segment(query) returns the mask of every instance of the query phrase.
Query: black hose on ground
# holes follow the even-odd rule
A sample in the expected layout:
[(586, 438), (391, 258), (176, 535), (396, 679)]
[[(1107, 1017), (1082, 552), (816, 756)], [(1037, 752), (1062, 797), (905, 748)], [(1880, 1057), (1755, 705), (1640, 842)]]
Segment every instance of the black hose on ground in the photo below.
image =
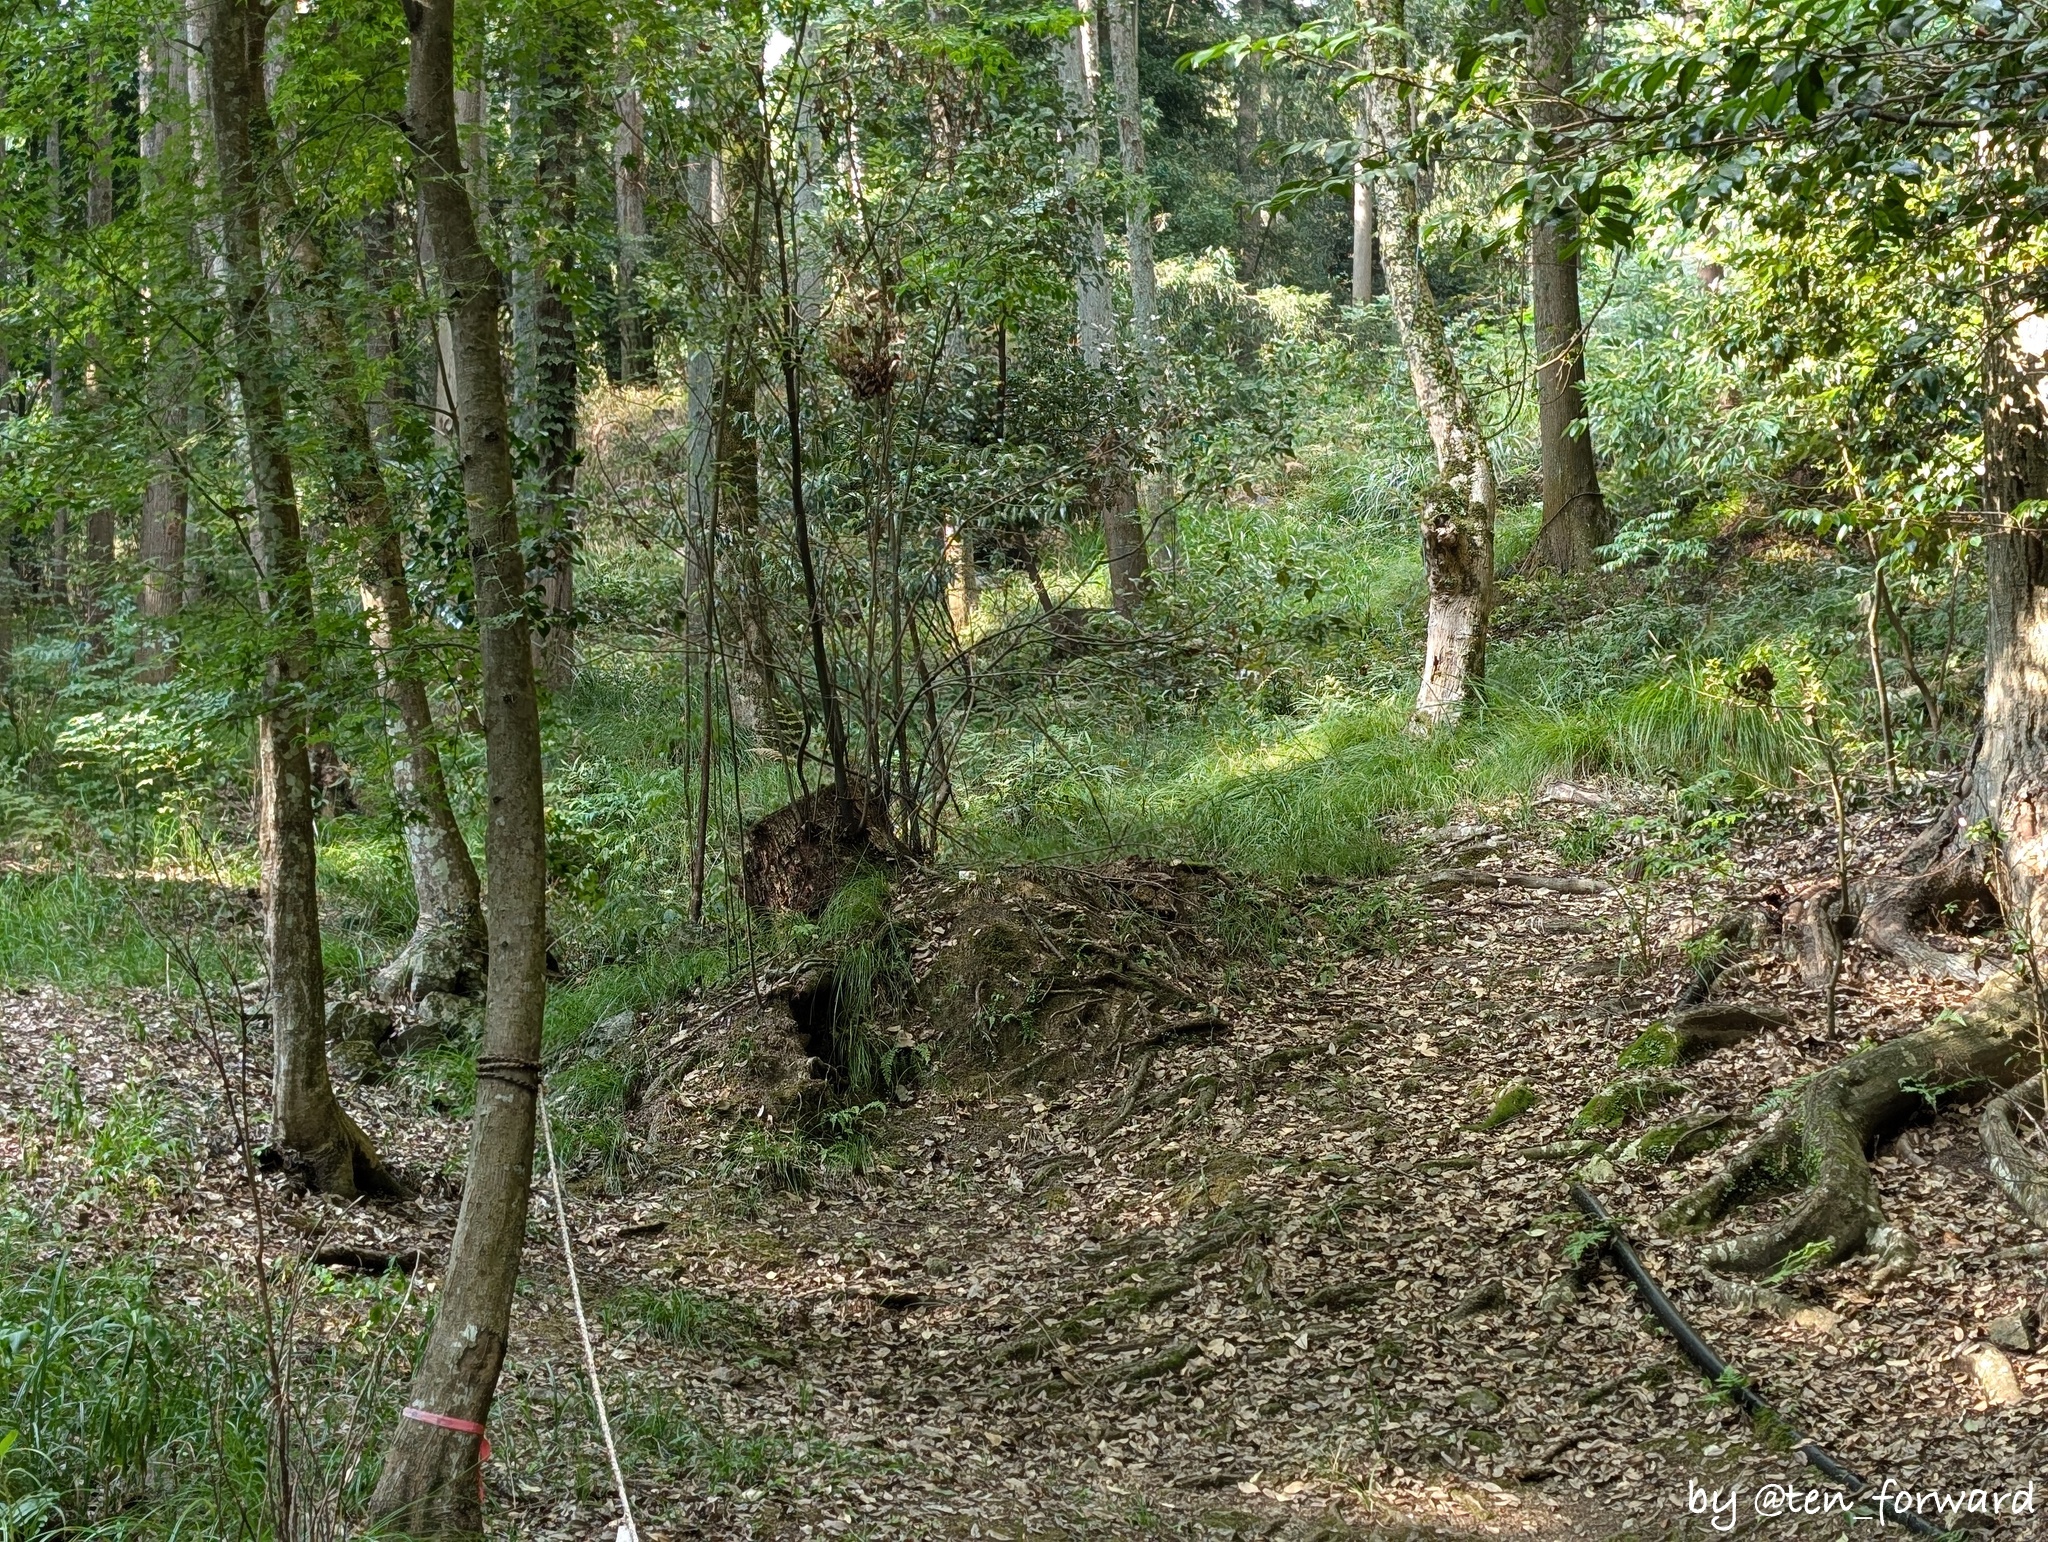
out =
[[(1791, 1433), (1790, 1426), (1696, 1333), (1644, 1267), (1625, 1234), (1583, 1184), (1575, 1182), (1568, 1187), (1572, 1202), (1604, 1233), (1602, 1245), (1626, 1274), (1655, 1316), (1704, 1375), (1721, 1391), (1731, 1397), (1750, 1417)], [(1847, 1490), (1852, 1498), (1861, 1498), (1872, 1485), (1812, 1441), (1801, 1438), (1793, 1446), (1807, 1464)], [(1919, 1535), (1942, 1538), (1952, 1535), (1912, 1511), (1900, 1512), (1888, 1506), (1879, 1506), (1879, 1519), (1892, 1521)]]

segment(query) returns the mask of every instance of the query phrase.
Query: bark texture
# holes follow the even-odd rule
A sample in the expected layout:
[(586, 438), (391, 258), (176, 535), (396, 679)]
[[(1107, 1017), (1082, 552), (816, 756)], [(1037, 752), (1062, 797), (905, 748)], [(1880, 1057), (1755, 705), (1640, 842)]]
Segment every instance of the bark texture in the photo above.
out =
[(265, 12), (250, 0), (209, 0), (208, 57), (216, 170), (222, 207), (222, 252), (233, 349), (255, 505), (253, 552), (267, 636), (265, 706), (259, 720), (259, 828), (266, 966), (273, 1046), (272, 1140), (317, 1188), (343, 1195), (395, 1193), (398, 1188), (332, 1092), (325, 1050), (324, 984), (317, 899), (312, 784), (306, 736), (304, 695), (314, 656), (312, 593), (288, 444), (284, 382), (270, 321), (264, 255), (265, 185), (277, 172), (263, 84)]
[(1497, 492), (1490, 452), (1449, 343), (1420, 255), (1418, 171), (1405, 150), (1408, 130), (1403, 0), (1369, 0), (1364, 15), (1375, 26), (1366, 47), (1374, 82), (1368, 95), (1372, 149), (1390, 164), (1374, 184), (1381, 238), (1380, 256), (1413, 387), (1431, 434), (1440, 481), (1424, 502), (1422, 542), (1428, 589), (1427, 638), (1415, 719), (1419, 727), (1455, 724), (1473, 687), (1483, 678), (1494, 581), (1493, 540)]
[(654, 378), (652, 349), (638, 277), (647, 250), (645, 110), (633, 66), (631, 21), (622, 25), (619, 38), (620, 58), (616, 103), (617, 121), (613, 142), (613, 170), (617, 247), (615, 286), (620, 347), (620, 376), (626, 386), (648, 385)]
[[(1115, 332), (1107, 270), (1107, 246), (1095, 188), (1101, 161), (1100, 132), (1096, 117), (1099, 92), (1099, 69), (1096, 56), (1094, 0), (1076, 0), (1082, 21), (1062, 38), (1057, 62), (1068, 114), (1066, 152), (1077, 207), (1075, 266), (1077, 338), (1083, 366), (1104, 392), (1115, 390), (1112, 372)], [(1138, 499), (1126, 448), (1110, 433), (1096, 449), (1098, 494), (1112, 606), (1119, 616), (1133, 617), (1144, 592), (1148, 565), (1144, 530), (1138, 515)]]
[(534, 200), (542, 215), (535, 237), (531, 283), (531, 357), (525, 438), (534, 446), (533, 513), (544, 556), (541, 583), (545, 622), (536, 643), (536, 671), (551, 691), (565, 691), (573, 685), (575, 668), (574, 586), (577, 542), (575, 484), (578, 449), (578, 335), (571, 295), (576, 283), (574, 249), (567, 237), (577, 222), (577, 176), (586, 103), (585, 80), (589, 52), (579, 27), (570, 19), (558, 24), (542, 51), (525, 114), (536, 147)]
[(2048, 936), (2048, 893), (2042, 882), (2048, 875), (2048, 547), (2034, 526), (2014, 522), (2013, 513), (2026, 501), (2048, 497), (2048, 311), (2035, 287), (2048, 287), (2039, 277), (2031, 287), (2012, 286), (1994, 298), (1987, 334), (1984, 422), (1984, 555), (1988, 602), (1983, 719), (1965, 777), (1962, 823), (1987, 826), (1996, 838), (1988, 865), (2008, 923), (2039, 946)]
[[(1585, 356), (1575, 221), (1560, 211), (1532, 222), (1529, 238), (1533, 316), (1538, 375), (1542, 523), (1533, 553), (1534, 561), (1559, 571), (1581, 573), (1595, 569), (1598, 549), (1612, 539), (1612, 524), (1602, 495), (1584, 394)], [(1574, 113), (1566, 94), (1574, 79), (1574, 61), (1584, 31), (1579, 0), (1557, 0), (1532, 14), (1529, 43), (1530, 121), (1540, 141), (1571, 121)]]
[[(500, 279), (479, 238), (464, 172), (455, 108), (452, 5), (407, 5), (411, 47), (405, 122), (433, 240), (441, 297), (450, 314), (462, 466), (482, 654), (482, 696), (487, 754), (489, 979), (467, 1181), (431, 1330), (414, 1369), (409, 1405), (426, 1412), (482, 1424), (488, 1419), (502, 1362), (529, 1205), (545, 988), (545, 851), (537, 699), (523, 598), (524, 583), (499, 332)], [(369, 1512), (384, 1527), (428, 1538), (480, 1536), (479, 1437), (401, 1417), (391, 1434)]]

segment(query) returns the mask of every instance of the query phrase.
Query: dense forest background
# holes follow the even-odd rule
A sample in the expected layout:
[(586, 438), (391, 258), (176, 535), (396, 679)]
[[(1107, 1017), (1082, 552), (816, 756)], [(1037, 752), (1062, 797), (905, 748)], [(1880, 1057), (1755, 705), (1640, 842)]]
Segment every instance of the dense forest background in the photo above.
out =
[[(1041, 1068), (1061, 990), (1172, 995), (1184, 1026), (1208, 996), (1137, 952), (1057, 989), (976, 978), (971, 1032), (933, 1034), (931, 917), (1021, 873), (1074, 914), (1073, 874), (1186, 869), (1227, 893), (1225, 980), (1407, 935), (1401, 873), (1477, 819), (1495, 864), (1563, 800), (1576, 814), (1537, 892), (1611, 896), (1627, 979), (1698, 967), (1703, 1000), (1737, 935), (1700, 896), (1771, 893), (1831, 1063), (1870, 1081), (1851, 941), (1952, 987), (1978, 985), (1986, 950), (2028, 969), (2047, 859), (2033, 821), (2043, 423), (2040, 15), (2000, 0), (1785, 0), (1684, 11), (1385, 0), (781, 7), (604, 0), (90, 2), (13, 6), (0, 29), (0, 973), (21, 994), (176, 1020), (218, 1083), (203, 1119), (135, 1090), (88, 1117), (75, 1038), (26, 1036), (13, 1179), (0, 1179), (0, 1277), (22, 1302), (0, 1428), (0, 1537), (163, 1535), (173, 1513), (254, 1535), (316, 1535), (315, 1511), (471, 1535), (481, 1425), (514, 1331), (542, 1082), (560, 1169), (591, 1204), (625, 1202), (661, 1180), (656, 1028), (713, 1001), (777, 1001), (830, 1088), (720, 1124), (708, 1171), (755, 1208), (886, 1169), (893, 1111), (979, 1055)], [(372, 1387), (343, 1459), (283, 1389), (306, 1288), (260, 1220), (267, 1194), (453, 1208), (437, 1313), (364, 1277), (331, 1302), (316, 1374)], [(1814, 1199), (1717, 1262), (1777, 1282), (1886, 1246), (1862, 1160), (1910, 1111), (1858, 1109), (1842, 1178), (1808, 1101), (1802, 1163), (1752, 1156), (1693, 1216), (1717, 1220), (1762, 1163)], [(143, 1239), (175, 1171), (229, 1154), (258, 1214), (254, 1264), (201, 1286)], [(2009, 1025), (1911, 1041), (1925, 1104), (2020, 1078)], [(770, 1481), (699, 1444), (670, 1463), (685, 1489), (741, 1494)], [(117, 1256), (74, 1262), (67, 1242), (109, 1214), (138, 1230)], [(437, 1156), (398, 1131), (411, 1118), (474, 1126)], [(217, 1334), (251, 1334), (248, 1366), (203, 1365)], [(1931, 922), (1977, 939), (1934, 950), (1907, 933)]]

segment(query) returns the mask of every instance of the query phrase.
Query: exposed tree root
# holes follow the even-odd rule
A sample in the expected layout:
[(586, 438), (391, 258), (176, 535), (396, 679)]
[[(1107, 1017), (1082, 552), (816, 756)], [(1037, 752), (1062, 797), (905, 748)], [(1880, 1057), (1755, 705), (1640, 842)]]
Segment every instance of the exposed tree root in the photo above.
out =
[(1679, 1009), (1696, 1007), (1706, 1002), (1717, 982), (1757, 947), (1761, 928), (1755, 910), (1740, 909), (1728, 912), (1719, 917), (1690, 949), (1696, 959), (1694, 975), (1681, 987), (1674, 1004)]
[(2048, 1231), (2048, 1174), (2023, 1140), (2022, 1130), (2027, 1124), (2038, 1128), (2044, 1112), (2043, 1078), (2033, 1075), (1989, 1103), (1981, 1116), (1980, 1135), (1991, 1175), (2018, 1211), (2036, 1227)]
[(412, 1197), (413, 1190), (383, 1163), (370, 1140), (346, 1113), (337, 1111), (338, 1128), (327, 1142), (317, 1149), (286, 1151), (277, 1145), (269, 1148), (281, 1165), (310, 1189), (345, 1199), (400, 1200)]
[(422, 914), (408, 943), (376, 975), (372, 983), (373, 994), (386, 1001), (416, 1003), (434, 992), (481, 1000), (487, 967), (487, 945), (481, 915), (448, 918)]
[(1800, 1197), (1782, 1219), (1706, 1248), (1708, 1264), (1744, 1274), (1769, 1274), (1786, 1265), (1818, 1267), (1847, 1257), (1866, 1247), (1885, 1219), (1865, 1152), (1943, 1099), (2004, 1089), (2038, 1067), (2039, 1059), (2011, 1035), (2025, 1018), (2017, 987), (2003, 980), (1985, 991), (1967, 1015), (1948, 1015), (1918, 1032), (1858, 1053), (1805, 1081), (1791, 1108), (1742, 1149), (1720, 1173), (1669, 1208), (1660, 1221), (1669, 1228), (1700, 1228), (1767, 1194), (1800, 1189)]
[(1610, 886), (1597, 880), (1576, 876), (1561, 877), (1469, 868), (1453, 868), (1430, 874), (1417, 885), (1418, 893), (1436, 894), (1460, 891), (1467, 888), (1498, 888), (1509, 887), (1547, 892), (1589, 895), (1606, 893)]
[(1927, 977), (1977, 985), (1985, 979), (1985, 969), (1970, 957), (1938, 949), (1920, 932), (1921, 924), (1937, 918), (1997, 914), (1997, 904), (1985, 880), (1981, 856), (1954, 836), (1956, 818), (1944, 814), (1900, 858), (1904, 874), (1850, 883), (1846, 903), (1836, 882), (1810, 886), (1794, 896), (1785, 914), (1785, 931), (1803, 978), (1811, 985), (1823, 985), (1831, 972), (1835, 936), (1853, 936), (1866, 946)]

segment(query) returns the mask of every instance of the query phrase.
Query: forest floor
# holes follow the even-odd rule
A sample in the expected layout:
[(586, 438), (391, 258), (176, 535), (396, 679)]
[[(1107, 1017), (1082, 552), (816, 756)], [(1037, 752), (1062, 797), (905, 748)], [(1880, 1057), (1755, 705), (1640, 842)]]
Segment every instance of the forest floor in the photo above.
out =
[[(1034, 1090), (994, 1076), (940, 1075), (888, 1115), (867, 1168), (784, 1190), (755, 1181), (711, 1133), (656, 1147), (643, 1137), (624, 1172), (571, 1184), (570, 1215), (642, 1538), (1725, 1536), (1730, 1515), (1688, 1513), (1694, 1485), (1739, 1493), (1735, 1535), (1843, 1535), (1844, 1519), (1760, 1518), (1777, 1489), (1826, 1486), (1705, 1386), (1610, 1267), (1571, 1268), (1567, 1163), (1533, 1150), (1569, 1138), (1575, 1113), (1614, 1077), (1617, 1055), (1669, 1007), (1687, 968), (1679, 947), (1732, 895), (1828, 870), (1832, 837), (1788, 812), (1749, 822), (1714, 879), (1575, 895), (1422, 883), (1447, 862), (1561, 873), (1555, 849), (1588, 814), (1563, 802), (1511, 823), (1417, 831), (1389, 925), (1359, 952), (1330, 947), (1232, 972), (1214, 997), (1223, 1026)], [(1857, 1470), (1925, 1490), (2011, 1490), (2048, 1477), (2048, 1359), (2010, 1350), (2024, 1398), (1990, 1407), (1956, 1351), (2048, 1291), (2048, 1263), (1998, 1256), (2031, 1238), (1982, 1172), (1971, 1114), (1952, 1110), (1885, 1147), (1876, 1166), (1889, 1217), (1919, 1244), (1912, 1272), (1880, 1288), (1866, 1259), (1791, 1282), (1792, 1315), (1714, 1305), (1689, 1244), (1659, 1238), (1649, 1217), (1716, 1161), (1601, 1164), (1592, 1181), (1701, 1332), (1807, 1435)], [(84, 1002), (42, 988), (0, 997), (0, 1163), (18, 1175), (8, 1196), (77, 1256), (150, 1257), (162, 1291), (254, 1278), (257, 1220), (224, 1122), (222, 1078), (176, 1003), (150, 992)], [(586, 1399), (552, 1211), (538, 1191), (488, 1477), (494, 1535), (609, 1540), (616, 1519)], [(1745, 1111), (1858, 1043), (1911, 1030), (1955, 998), (1852, 949), (1836, 1039), (1788, 963), (1764, 952), (1722, 990), (1789, 1009), (1797, 1025), (1687, 1068), (1673, 1111)], [(420, 1277), (301, 1288), (298, 1331), (346, 1338), (367, 1293), (417, 1306), (454, 1221), (448, 1184), (397, 1210), (354, 1209), (293, 1195), (265, 1178), (266, 1248), (280, 1258), (320, 1240), (426, 1252)], [(347, 1090), (348, 1104), (402, 1168), (418, 1176), (459, 1170), (466, 1130), (447, 1102), (403, 1077)], [(188, 1135), (189, 1158), (157, 1163), (142, 1190), (86, 1178), (117, 1125), (143, 1116)], [(357, 1404), (322, 1416), (336, 1438), (374, 1439), (398, 1391), (389, 1374)], [(1873, 863), (1905, 843), (1905, 812), (1858, 815), (1857, 862)], [(1491, 1132), (1472, 1127), (1514, 1081), (1535, 1093), (1527, 1112)]]

